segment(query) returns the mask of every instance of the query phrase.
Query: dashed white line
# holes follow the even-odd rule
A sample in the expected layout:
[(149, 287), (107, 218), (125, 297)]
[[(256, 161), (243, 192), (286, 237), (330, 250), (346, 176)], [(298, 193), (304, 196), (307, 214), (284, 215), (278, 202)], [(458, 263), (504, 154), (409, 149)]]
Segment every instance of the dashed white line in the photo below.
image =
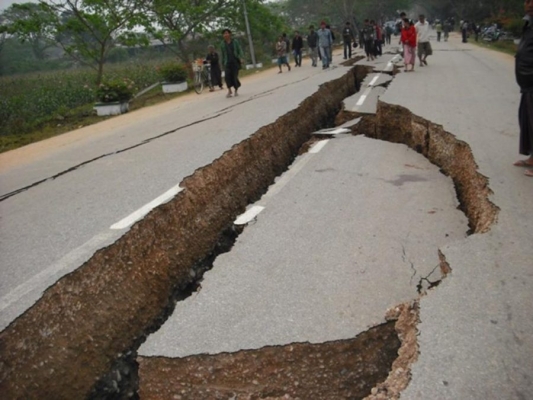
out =
[(144, 217), (146, 215), (153, 209), (158, 206), (172, 199), (176, 195), (183, 190), (183, 189), (176, 185), (158, 197), (123, 219), (116, 223), (111, 226), (110, 229), (115, 230), (125, 229)]
[(257, 205), (250, 208), (246, 211), (246, 212), (242, 214), (235, 220), (234, 224), (237, 225), (244, 225), (248, 223), (258, 216), (257, 215), (263, 211), (265, 207)]
[(309, 153), (314, 154), (318, 153), (319, 152), (326, 146), (329, 141), (329, 139), (325, 140), (318, 142), (309, 150)]
[(376, 76), (372, 79), (372, 81), (367, 85), (371, 87), (374, 86), (374, 85), (378, 80), (380, 78), (381, 74)]

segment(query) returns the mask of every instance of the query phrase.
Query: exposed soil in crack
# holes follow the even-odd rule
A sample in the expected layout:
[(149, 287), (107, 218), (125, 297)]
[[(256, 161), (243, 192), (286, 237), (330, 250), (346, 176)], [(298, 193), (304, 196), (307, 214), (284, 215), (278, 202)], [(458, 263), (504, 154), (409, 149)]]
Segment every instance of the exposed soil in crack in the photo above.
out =
[[(230, 229), (235, 218), (263, 194), (279, 175), (287, 169), (313, 131), (331, 126), (343, 100), (355, 92), (365, 74), (357, 67), (340, 78), (326, 83), (298, 107), (235, 146), (211, 164), (198, 170), (180, 184), (185, 190), (169, 202), (156, 208), (115, 243), (99, 251), (79, 269), (64, 277), (46, 291), (38, 302), (0, 333), (0, 392), (8, 399), (34, 399), (122, 398), (136, 395), (120, 390), (119, 382), (124, 378), (120, 365), (127, 364), (145, 335), (157, 327), (181, 293), (186, 293), (198, 278), (198, 265), (212, 254), (223, 232)], [(129, 371), (132, 379), (136, 373)], [(299, 118), (303, 114), (311, 117)]]
[(241, 400), (260, 399), (363, 399), (378, 382), (385, 380), (393, 362), (397, 358), (400, 342), (395, 327), (395, 321), (391, 321), (366, 331), (353, 339), (318, 344), (300, 343), (215, 355), (200, 355), (183, 358), (170, 359), (159, 357), (139, 359), (141, 380), (139, 394), (142, 400), (157, 399), (237, 399)]
[(395, 326), (396, 331), (401, 342), (397, 357), (393, 363), (387, 378), (382, 382), (371, 389), (371, 394), (364, 399), (367, 400), (395, 400), (400, 398), (400, 394), (408, 385), (411, 379), (411, 366), (418, 360), (419, 348), (417, 339), (418, 333), (417, 326), (419, 322), (419, 303), (417, 299), (411, 303), (406, 303), (389, 310), (386, 315), (386, 319), (396, 321)]

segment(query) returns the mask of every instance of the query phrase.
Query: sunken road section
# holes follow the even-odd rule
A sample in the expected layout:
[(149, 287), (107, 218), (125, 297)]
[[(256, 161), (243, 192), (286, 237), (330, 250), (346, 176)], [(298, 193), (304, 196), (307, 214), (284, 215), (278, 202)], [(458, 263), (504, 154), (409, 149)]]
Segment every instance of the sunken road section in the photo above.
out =
[(70, 399), (137, 396), (133, 392), (119, 394), (120, 373), (112, 383), (118, 391), (111, 396), (99, 393), (97, 389), (118, 360), (132, 356), (145, 337), (160, 325), (172, 302), (177, 298), (176, 291), (184, 290), (200, 278), (195, 266), (213, 252), (222, 233), (231, 227), (235, 218), (262, 195), (280, 174), (287, 169), (313, 131), (331, 126), (345, 98), (355, 93), (367, 71), (356, 67), (340, 78), (323, 84), (316, 93), (302, 102), (300, 106), (233, 147), (208, 166), (199, 169), (180, 184), (185, 190), (169, 202), (156, 208), (115, 243), (99, 251), (81, 267), (46, 290), (41, 299), (0, 334), (0, 392), (5, 399)]
[[(499, 208), (490, 201), (491, 191), (488, 178), (480, 173), (470, 146), (465, 142), (460, 140), (454, 135), (448, 132), (441, 126), (415, 115), (406, 108), (396, 105), (391, 105), (378, 100), (378, 108), (375, 116), (364, 116), (361, 121), (354, 129), (354, 134), (363, 134), (368, 137), (395, 143), (403, 143), (423, 155), (431, 162), (439, 167), (442, 173), (452, 178), (461, 208), (469, 220), (470, 233), (486, 233), (497, 220)], [(349, 118), (344, 114), (342, 118)]]

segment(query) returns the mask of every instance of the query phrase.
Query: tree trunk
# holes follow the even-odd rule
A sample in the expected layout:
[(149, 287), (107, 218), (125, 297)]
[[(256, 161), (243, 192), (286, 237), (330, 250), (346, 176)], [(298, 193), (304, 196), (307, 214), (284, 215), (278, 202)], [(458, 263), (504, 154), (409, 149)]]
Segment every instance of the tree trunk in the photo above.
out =
[(103, 74), (105, 59), (105, 44), (102, 44), (100, 52), (100, 56), (98, 60), (98, 68), (97, 73), (96, 84), (97, 86), (101, 84), (102, 82)]

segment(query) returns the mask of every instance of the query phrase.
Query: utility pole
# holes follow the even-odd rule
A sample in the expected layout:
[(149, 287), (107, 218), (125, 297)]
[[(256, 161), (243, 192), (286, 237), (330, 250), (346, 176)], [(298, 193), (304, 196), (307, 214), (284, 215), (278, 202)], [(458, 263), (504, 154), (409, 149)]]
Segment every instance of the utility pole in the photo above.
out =
[(252, 37), (250, 28), (249, 23), (247, 10), (246, 5), (246, 0), (243, 0), (243, 5), (245, 21), (248, 38), (253, 67), (255, 68), (256, 66), (256, 61), (255, 54)]

